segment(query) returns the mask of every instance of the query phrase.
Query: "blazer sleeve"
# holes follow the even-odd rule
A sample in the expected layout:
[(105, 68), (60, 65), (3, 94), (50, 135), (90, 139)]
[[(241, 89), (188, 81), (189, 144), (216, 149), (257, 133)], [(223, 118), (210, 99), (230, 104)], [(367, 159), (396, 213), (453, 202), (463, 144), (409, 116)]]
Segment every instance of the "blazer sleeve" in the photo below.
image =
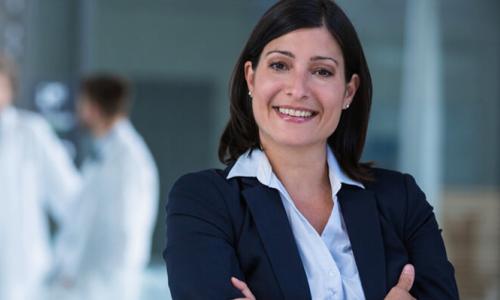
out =
[(405, 175), (405, 181), (407, 196), (407, 208), (404, 227), (406, 248), (408, 249), (410, 262), (414, 265), (416, 273), (415, 281), (411, 293), (415, 297), (420, 300), (431, 299), (459, 299), (457, 286), (456, 284), (453, 267), (448, 260), (443, 240), (431, 205), (426, 201), (424, 193), (417, 185), (413, 177), (409, 175)]
[(227, 195), (221, 189), (225, 183), (223, 178), (215, 173), (207, 171), (203, 173), (188, 174), (182, 177), (175, 183), (169, 195), (166, 211), (167, 243), (164, 253), (167, 268), (169, 288), (173, 299), (233, 299), (243, 296), (230, 282), (231, 275), (244, 280), (234, 248), (234, 231), (225, 202)]

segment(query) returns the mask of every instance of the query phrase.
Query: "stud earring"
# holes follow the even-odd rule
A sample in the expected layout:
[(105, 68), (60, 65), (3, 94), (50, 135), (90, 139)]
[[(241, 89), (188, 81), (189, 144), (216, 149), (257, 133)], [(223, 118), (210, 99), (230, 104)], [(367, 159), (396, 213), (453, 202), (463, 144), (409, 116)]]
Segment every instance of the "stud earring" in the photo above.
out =
[(251, 90), (250, 92), (249, 90), (248, 94), (251, 100), (253, 98)]
[(344, 107), (345, 110), (349, 108), (350, 104), (346, 104)]

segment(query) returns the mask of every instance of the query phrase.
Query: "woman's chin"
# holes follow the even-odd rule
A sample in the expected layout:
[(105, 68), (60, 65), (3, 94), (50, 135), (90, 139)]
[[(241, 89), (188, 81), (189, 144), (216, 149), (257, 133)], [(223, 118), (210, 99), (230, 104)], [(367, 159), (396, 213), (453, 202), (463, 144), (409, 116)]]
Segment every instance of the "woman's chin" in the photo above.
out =
[(326, 142), (326, 140), (322, 141), (316, 140), (309, 137), (298, 137), (288, 136), (286, 137), (278, 138), (274, 139), (271, 143), (263, 143), (264, 146), (268, 145), (268, 147), (291, 148), (305, 148), (324, 145)]

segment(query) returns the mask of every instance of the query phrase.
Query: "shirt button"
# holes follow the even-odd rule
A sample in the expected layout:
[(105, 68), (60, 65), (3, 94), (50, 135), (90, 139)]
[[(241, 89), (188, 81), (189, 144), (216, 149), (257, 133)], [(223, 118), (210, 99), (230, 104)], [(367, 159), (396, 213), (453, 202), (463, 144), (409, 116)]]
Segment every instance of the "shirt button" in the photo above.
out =
[(329, 271), (328, 274), (328, 275), (332, 277), (336, 274), (332, 271)]

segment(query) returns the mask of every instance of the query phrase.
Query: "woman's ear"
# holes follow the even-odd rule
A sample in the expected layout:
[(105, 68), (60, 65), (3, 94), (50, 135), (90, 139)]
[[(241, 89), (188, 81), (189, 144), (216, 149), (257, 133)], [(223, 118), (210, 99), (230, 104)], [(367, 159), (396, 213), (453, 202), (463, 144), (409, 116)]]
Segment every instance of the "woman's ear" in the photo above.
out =
[(253, 68), (252, 63), (251, 61), (246, 61), (244, 65), (245, 78), (249, 92), (253, 92), (254, 86), (254, 76), (255, 72)]
[(358, 89), (360, 84), (360, 80), (358, 75), (354, 73), (351, 77), (350, 81), (347, 83), (346, 88), (343, 104), (343, 107), (349, 107)]

